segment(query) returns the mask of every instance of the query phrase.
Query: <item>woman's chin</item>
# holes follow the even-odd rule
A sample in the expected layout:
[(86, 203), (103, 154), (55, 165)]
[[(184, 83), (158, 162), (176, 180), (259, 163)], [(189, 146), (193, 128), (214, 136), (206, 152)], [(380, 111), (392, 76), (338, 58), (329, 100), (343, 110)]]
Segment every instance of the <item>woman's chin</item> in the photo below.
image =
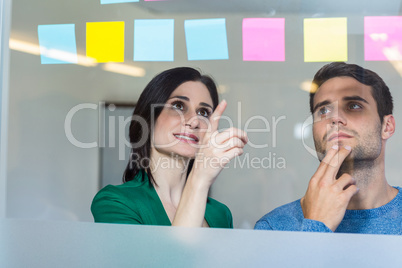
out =
[(175, 158), (186, 160), (190, 160), (195, 159), (196, 155), (196, 152), (192, 151), (174, 151), (170, 153), (171, 156)]

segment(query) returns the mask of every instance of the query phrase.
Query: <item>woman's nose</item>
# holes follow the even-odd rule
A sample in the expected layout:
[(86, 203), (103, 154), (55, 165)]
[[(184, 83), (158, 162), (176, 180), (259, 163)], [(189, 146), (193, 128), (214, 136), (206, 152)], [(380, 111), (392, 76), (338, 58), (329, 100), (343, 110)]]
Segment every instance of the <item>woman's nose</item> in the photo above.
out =
[(193, 115), (188, 118), (186, 118), (185, 126), (187, 126), (191, 128), (191, 129), (195, 129), (198, 128), (200, 124), (200, 121), (198, 117), (199, 116)]

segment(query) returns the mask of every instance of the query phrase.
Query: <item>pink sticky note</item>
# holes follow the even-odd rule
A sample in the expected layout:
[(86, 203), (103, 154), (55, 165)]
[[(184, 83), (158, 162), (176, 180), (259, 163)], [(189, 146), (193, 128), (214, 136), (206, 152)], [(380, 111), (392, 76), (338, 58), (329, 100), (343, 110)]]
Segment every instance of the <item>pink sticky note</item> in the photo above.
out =
[(245, 18), (243, 21), (243, 61), (285, 61), (285, 35), (284, 31), (285, 27), (285, 18)]
[(379, 61), (402, 60), (402, 16), (377, 16), (373, 17), (364, 17), (364, 44), (365, 60), (370, 61)]

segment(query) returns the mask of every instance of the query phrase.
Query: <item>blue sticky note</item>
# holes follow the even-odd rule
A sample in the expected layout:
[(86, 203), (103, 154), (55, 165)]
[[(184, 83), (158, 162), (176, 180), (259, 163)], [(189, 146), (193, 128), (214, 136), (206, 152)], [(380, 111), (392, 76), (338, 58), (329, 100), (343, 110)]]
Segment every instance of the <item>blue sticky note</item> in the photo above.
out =
[(229, 58), (225, 18), (219, 19), (211, 19), (189, 20), (185, 20), (185, 35), (187, 47), (188, 60), (220, 60)]
[(38, 32), (39, 42), (41, 57), (41, 64), (61, 64), (78, 63), (77, 54), (75, 31), (75, 24), (56, 24), (54, 25), (38, 25)]
[(124, 3), (135, 2), (139, 2), (139, 0), (100, 0), (100, 3), (103, 4), (109, 4)]
[(142, 19), (134, 21), (134, 61), (174, 61), (174, 19)]

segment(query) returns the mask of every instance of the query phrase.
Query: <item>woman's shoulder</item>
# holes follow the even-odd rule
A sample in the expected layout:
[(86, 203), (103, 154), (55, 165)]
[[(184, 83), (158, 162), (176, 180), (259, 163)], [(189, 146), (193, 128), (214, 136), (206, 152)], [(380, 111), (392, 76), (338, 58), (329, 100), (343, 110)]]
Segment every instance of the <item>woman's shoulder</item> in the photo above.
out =
[(210, 225), (210, 227), (229, 228), (233, 228), (233, 220), (231, 212), (229, 208), (224, 204), (210, 197), (209, 196), (207, 200), (206, 211), (206, 215), (205, 215), (208, 220), (207, 220)]
[(134, 196), (142, 195), (145, 193), (147, 193), (146, 189), (149, 188), (146, 182), (142, 181), (134, 180), (132, 180), (119, 185), (108, 185), (103, 188), (96, 194), (95, 198), (98, 198), (104, 196), (119, 196), (123, 198), (130, 198)]
[(207, 201), (207, 205), (215, 210), (230, 212), (229, 208), (224, 204), (218, 201), (217, 200), (210, 197), (208, 197)]
[(120, 185), (108, 185), (101, 189), (95, 196), (91, 205), (91, 209), (95, 222), (120, 223), (143, 224), (147, 221), (146, 217), (149, 210), (148, 208), (149, 204), (154, 198), (152, 190), (147, 182), (142, 182), (134, 180)]

